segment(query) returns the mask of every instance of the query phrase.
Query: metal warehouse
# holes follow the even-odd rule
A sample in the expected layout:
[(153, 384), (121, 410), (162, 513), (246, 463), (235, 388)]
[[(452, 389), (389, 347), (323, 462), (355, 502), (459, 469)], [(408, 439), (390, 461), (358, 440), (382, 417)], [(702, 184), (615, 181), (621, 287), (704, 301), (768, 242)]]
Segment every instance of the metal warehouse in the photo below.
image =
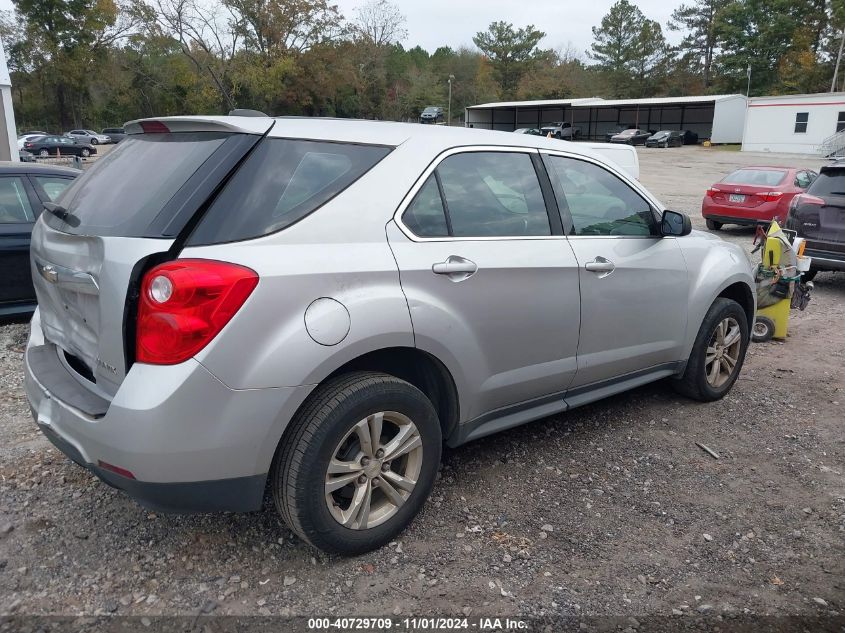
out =
[(742, 149), (748, 151), (760, 151), (821, 154), (825, 156), (845, 154), (845, 92), (831, 93), (754, 97), (749, 100)]
[(740, 94), (612, 100), (597, 98), (558, 100), (499, 102), (471, 106), (466, 109), (466, 126), (506, 131), (529, 127), (538, 128), (560, 122), (570, 123), (579, 133), (579, 138), (602, 141), (607, 133), (623, 128), (635, 127), (655, 131), (660, 129), (689, 130), (697, 134), (701, 140), (708, 139), (715, 143), (741, 143), (745, 121), (746, 97)]

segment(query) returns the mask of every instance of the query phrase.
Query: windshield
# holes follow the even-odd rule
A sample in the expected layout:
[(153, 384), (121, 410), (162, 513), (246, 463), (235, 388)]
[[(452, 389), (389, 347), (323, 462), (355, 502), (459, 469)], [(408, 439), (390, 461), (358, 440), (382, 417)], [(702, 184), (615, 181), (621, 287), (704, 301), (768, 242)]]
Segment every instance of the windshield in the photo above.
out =
[(725, 183), (750, 185), (769, 186), (775, 186), (780, 184), (785, 178), (786, 174), (786, 170), (770, 169), (740, 169), (725, 177), (721, 182)]
[(437, 113), (438, 109), (434, 107), (428, 107), (424, 109), (423, 113), (432, 114), (433, 114)]

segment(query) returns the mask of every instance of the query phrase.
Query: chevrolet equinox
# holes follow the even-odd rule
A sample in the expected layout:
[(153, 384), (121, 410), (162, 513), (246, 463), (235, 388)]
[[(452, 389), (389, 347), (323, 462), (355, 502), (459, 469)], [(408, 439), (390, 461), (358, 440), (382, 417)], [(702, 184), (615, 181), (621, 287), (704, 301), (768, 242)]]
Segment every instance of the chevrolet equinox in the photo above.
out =
[(180, 511), (260, 510), (267, 489), (284, 521), (304, 540), (328, 552), (356, 554), (381, 546), (396, 536), (417, 514), (433, 487), (444, 443), (454, 446), (666, 377), (685, 396), (708, 402), (728, 393), (742, 368), (755, 308), (751, 262), (739, 247), (691, 229), (688, 216), (665, 209), (643, 186), (587, 147), (534, 136), (397, 123), (253, 116), (197, 116), (135, 121), (125, 125), (126, 139), (45, 207), (32, 233), (31, 264), (38, 303), (25, 356), (25, 387), (38, 427), (68, 457), (149, 507)]

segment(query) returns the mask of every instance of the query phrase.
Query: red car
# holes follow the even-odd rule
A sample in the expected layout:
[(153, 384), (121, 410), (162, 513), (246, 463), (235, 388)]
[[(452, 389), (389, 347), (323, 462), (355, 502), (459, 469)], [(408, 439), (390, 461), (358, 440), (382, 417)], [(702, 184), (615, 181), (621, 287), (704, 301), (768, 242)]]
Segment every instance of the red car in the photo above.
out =
[(818, 176), (816, 172), (804, 168), (765, 167), (745, 167), (735, 171), (708, 189), (702, 203), (702, 216), (706, 219), (707, 229), (718, 230), (725, 224), (755, 225), (768, 223), (775, 219), (782, 223), (786, 218), (790, 204), (795, 195), (803, 193)]

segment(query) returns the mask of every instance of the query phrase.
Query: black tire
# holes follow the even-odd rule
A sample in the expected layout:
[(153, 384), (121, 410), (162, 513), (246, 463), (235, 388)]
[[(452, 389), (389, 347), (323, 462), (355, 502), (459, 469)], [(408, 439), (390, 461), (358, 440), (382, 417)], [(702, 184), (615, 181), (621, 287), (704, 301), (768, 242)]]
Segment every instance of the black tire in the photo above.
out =
[[(681, 394), (693, 399), (706, 402), (720, 399), (730, 391), (742, 368), (749, 341), (748, 321), (747, 316), (741, 306), (733, 300), (719, 297), (715, 300), (705, 316), (699, 330), (683, 376), (672, 381), (673, 388)], [(707, 348), (718, 324), (731, 316), (740, 327), (740, 346), (738, 358), (731, 375), (723, 385), (715, 387), (709, 383), (705, 372)]]
[(801, 274), (801, 281), (804, 282), (812, 281), (816, 276), (819, 271), (820, 270), (811, 268), (811, 269)]
[(753, 342), (758, 343), (767, 342), (773, 338), (775, 329), (775, 324), (773, 320), (764, 316), (757, 316), (753, 327), (752, 328), (751, 337)]
[(706, 219), (706, 225), (708, 229), (712, 231), (717, 231), (722, 229), (723, 223), (710, 219)]
[(90, 144), (92, 145), (96, 145), (98, 144), (98, 140), (97, 139), (92, 137), (90, 140)]
[(83, 148), (80, 153), (82, 157), (88, 157), (90, 156), (90, 152), (87, 148)]
[[(442, 448), (441, 428), (435, 410), (429, 399), (413, 385), (390, 375), (373, 372), (354, 372), (332, 379), (318, 387), (295, 415), (278, 448), (270, 474), (270, 484), (276, 508), (287, 525), (299, 536), (314, 547), (334, 554), (357, 555), (379, 548), (394, 539), (417, 515), (431, 492), (439, 466)], [(331, 513), (326, 500), (325, 481), (328, 465), (338, 446), (356, 423), (379, 411), (395, 411), (409, 418), (416, 426), (422, 441), (422, 463), (417, 482), (407, 499), (389, 519), (373, 528), (354, 529), (343, 526)]]
[(39, 156), (43, 158), (45, 158), (49, 156), (49, 150), (45, 149), (41, 149), (39, 152)]

